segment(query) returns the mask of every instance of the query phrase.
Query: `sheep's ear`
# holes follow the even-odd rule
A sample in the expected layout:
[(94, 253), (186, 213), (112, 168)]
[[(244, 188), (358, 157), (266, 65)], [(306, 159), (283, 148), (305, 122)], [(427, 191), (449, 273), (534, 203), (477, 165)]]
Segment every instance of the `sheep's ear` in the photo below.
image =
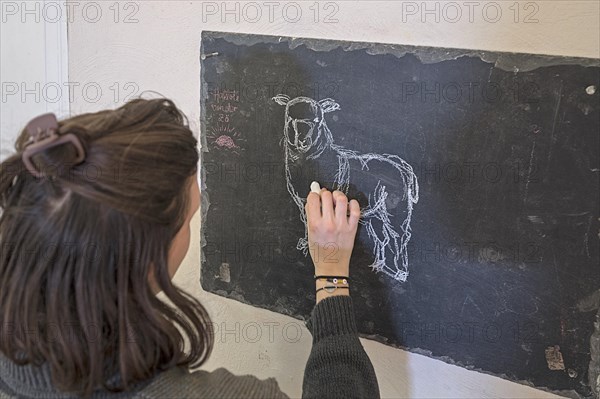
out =
[(280, 94), (276, 96), (272, 98), (272, 99), (280, 105), (288, 105), (286, 104), (290, 101), (290, 97), (284, 94)]
[(334, 100), (330, 98), (329, 98), (324, 99), (319, 101), (319, 105), (321, 106), (323, 113), (327, 113), (335, 111), (340, 109), (340, 105)]

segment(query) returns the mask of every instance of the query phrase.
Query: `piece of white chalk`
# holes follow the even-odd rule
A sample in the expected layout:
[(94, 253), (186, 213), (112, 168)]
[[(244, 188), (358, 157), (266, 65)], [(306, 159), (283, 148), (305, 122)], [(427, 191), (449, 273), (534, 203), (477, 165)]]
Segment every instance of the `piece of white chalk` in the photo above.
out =
[(310, 188), (312, 192), (314, 192), (318, 194), (320, 194), (321, 188), (319, 183), (315, 181), (314, 180), (311, 184)]

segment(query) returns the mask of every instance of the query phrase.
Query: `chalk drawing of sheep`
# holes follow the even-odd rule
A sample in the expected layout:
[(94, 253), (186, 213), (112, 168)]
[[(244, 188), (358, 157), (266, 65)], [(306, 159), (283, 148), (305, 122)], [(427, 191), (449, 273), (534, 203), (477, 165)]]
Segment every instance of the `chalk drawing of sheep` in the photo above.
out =
[[(370, 267), (376, 272), (382, 272), (394, 279), (403, 282), (407, 280), (409, 263), (407, 249), (411, 234), (411, 220), (413, 207), (418, 201), (418, 182), (411, 166), (397, 155), (368, 153), (362, 154), (335, 144), (332, 133), (325, 122), (325, 114), (341, 109), (335, 99), (327, 98), (319, 101), (306, 97), (291, 98), (283, 93), (272, 98), (276, 103), (285, 107), (285, 122), (282, 141), (285, 149), (285, 165), (287, 189), (300, 212), (300, 217), (305, 227), (305, 235), (298, 240), (297, 249), (303, 251), (304, 255), (308, 255), (307, 226), (304, 208), (307, 187), (305, 182), (301, 187), (295, 177), (300, 168), (311, 160), (327, 163), (334, 170), (331, 178), (332, 186), (327, 188), (331, 190), (339, 190), (347, 194), (358, 172), (367, 176), (368, 188), (364, 192), (368, 199), (368, 204), (362, 204), (360, 224), (364, 226), (372, 245), (374, 260)], [(388, 186), (395, 188), (390, 192)]]

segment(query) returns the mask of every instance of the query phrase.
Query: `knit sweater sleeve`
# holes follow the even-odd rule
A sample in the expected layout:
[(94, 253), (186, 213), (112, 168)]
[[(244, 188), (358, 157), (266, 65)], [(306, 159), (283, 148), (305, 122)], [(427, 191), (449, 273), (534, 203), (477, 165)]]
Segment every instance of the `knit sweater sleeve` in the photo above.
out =
[(375, 398), (380, 397), (377, 379), (371, 362), (360, 342), (356, 325), (352, 300), (350, 296), (334, 296), (323, 299), (315, 306), (306, 324), (313, 337), (313, 346), (305, 369), (302, 398), (309, 398), (318, 397), (323, 398)]
[(236, 398), (253, 399), (251, 398), (288, 399), (290, 398), (282, 391), (274, 377), (263, 380), (251, 375), (235, 375), (224, 368), (219, 368), (211, 372), (200, 370), (191, 372), (178, 366), (168, 371), (138, 394), (136, 398), (145, 399), (179, 398), (183, 399), (192, 398), (225, 398), (229, 399)]

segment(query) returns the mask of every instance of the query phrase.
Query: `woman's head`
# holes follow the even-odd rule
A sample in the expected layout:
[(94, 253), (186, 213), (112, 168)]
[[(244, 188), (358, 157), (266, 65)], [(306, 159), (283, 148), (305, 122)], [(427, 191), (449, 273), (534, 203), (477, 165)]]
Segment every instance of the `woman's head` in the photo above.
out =
[[(182, 114), (169, 99), (136, 99), (117, 109), (81, 115), (59, 122), (58, 134), (74, 133), (82, 143), (86, 154), (84, 162), (74, 166), (75, 150), (69, 143), (48, 149), (34, 156), (33, 161), (44, 176), (37, 179), (25, 168), (21, 157), (30, 136), (24, 130), (16, 142), (17, 153), (0, 164), (0, 301), (0, 322), (11, 327), (12, 333), (3, 335), (0, 350), (15, 362), (49, 363), (57, 388), (87, 394), (119, 370), (122, 382), (133, 383), (147, 378), (157, 371), (176, 365), (198, 366), (207, 359), (213, 344), (207, 312), (193, 297), (173, 286), (170, 280), (189, 247), (189, 221), (200, 203), (196, 176), (198, 158), (197, 143)], [(175, 307), (163, 303), (154, 294), (160, 289)], [(184, 354), (184, 335), (191, 348)]]

